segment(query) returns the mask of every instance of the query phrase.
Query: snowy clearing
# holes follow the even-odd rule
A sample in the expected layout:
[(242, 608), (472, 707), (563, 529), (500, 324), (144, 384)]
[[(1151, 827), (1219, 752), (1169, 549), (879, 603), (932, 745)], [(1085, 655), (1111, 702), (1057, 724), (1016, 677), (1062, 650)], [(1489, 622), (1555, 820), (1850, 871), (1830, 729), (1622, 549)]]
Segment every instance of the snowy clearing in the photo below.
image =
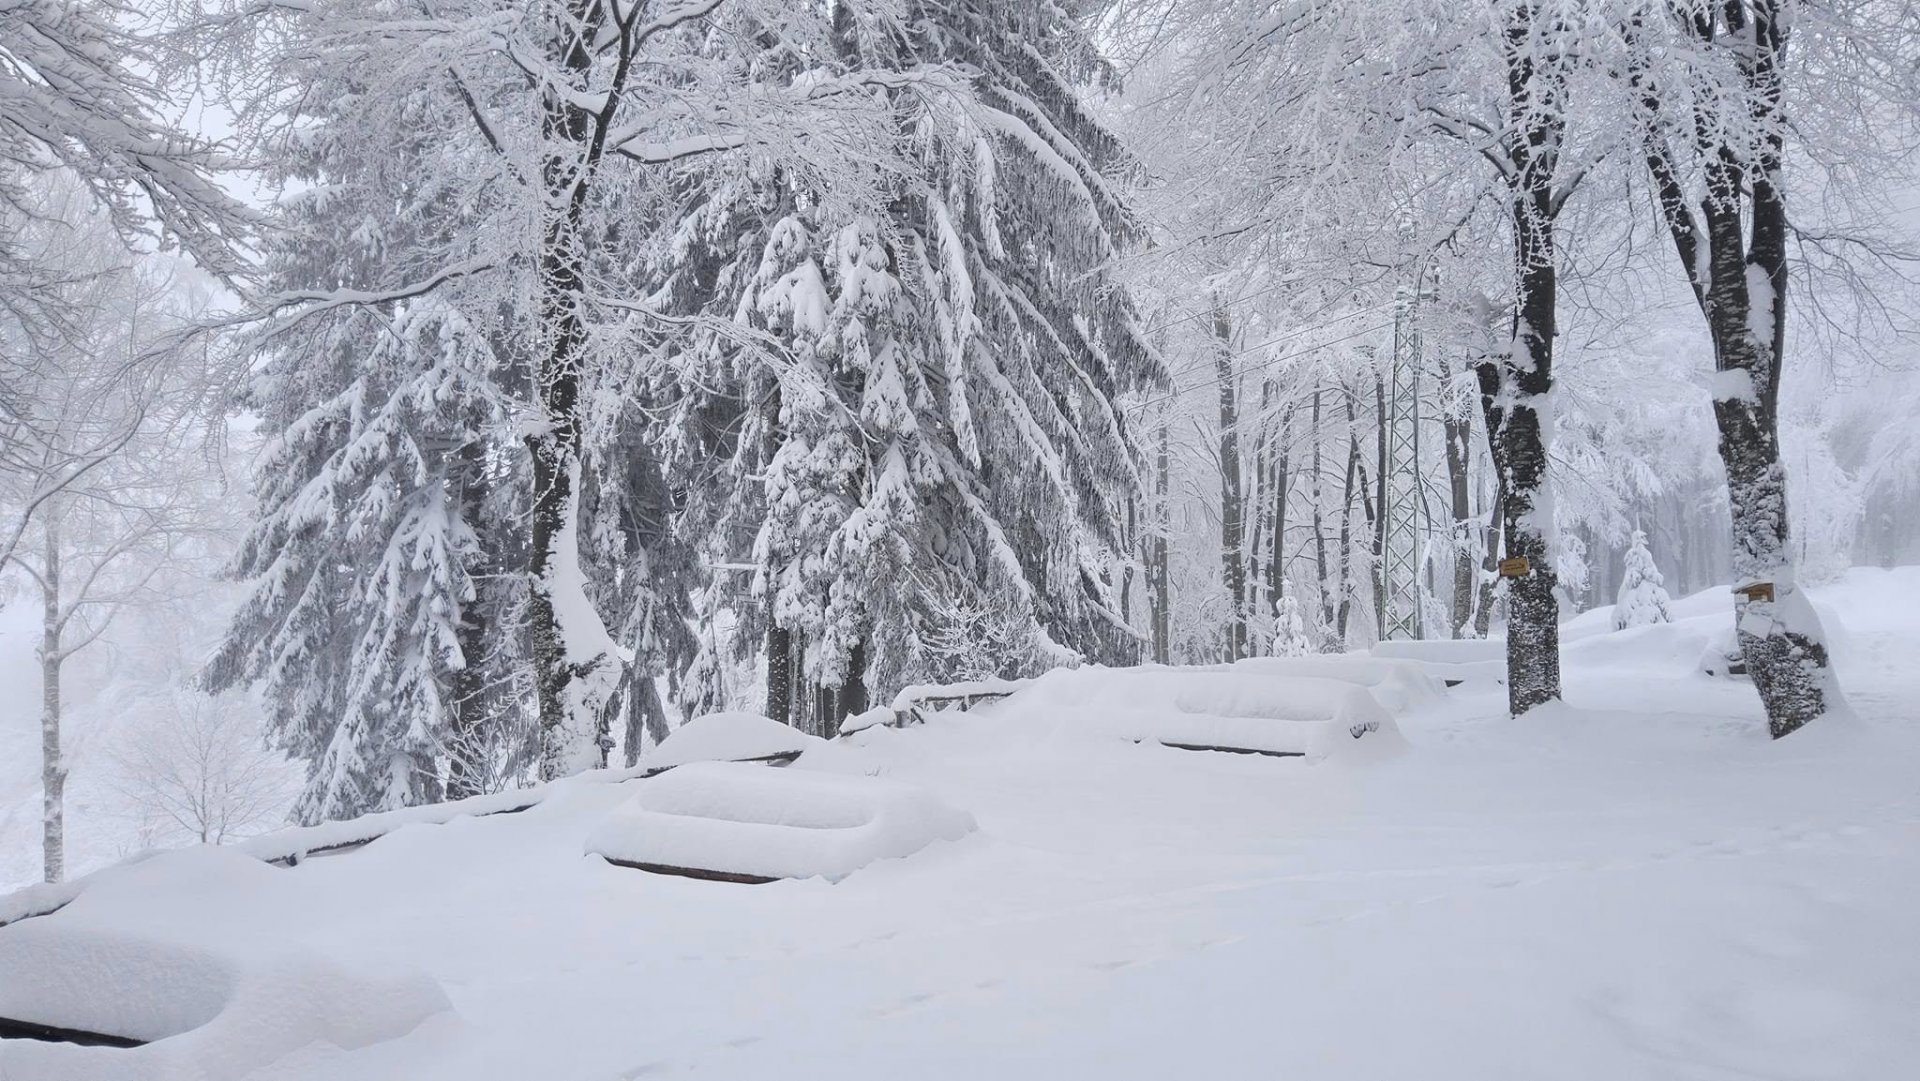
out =
[[(134, 1050), (0, 1043), (0, 1073), (10, 1081), (170, 1076), (128, 1063), (192, 1064), (185, 1076), (334, 1080), (704, 1077), (1222, 1077), (1373, 1078), (1895, 1079), (1920, 1063), (1920, 945), (1907, 903), (1920, 882), (1919, 570), (1858, 570), (1822, 595), (1851, 630), (1844, 680), (1860, 717), (1770, 742), (1751, 687), (1692, 670), (1725, 594), (1676, 602), (1676, 623), (1608, 634), (1569, 625), (1568, 704), (1513, 722), (1496, 687), (1464, 685), (1397, 714), (1409, 753), (1361, 766), (1182, 751), (1092, 737), (1022, 697), (907, 729), (878, 728), (809, 752), (787, 770), (703, 765), (626, 783), (561, 782), (527, 812), (405, 826), (361, 849), (281, 870), (221, 849), (164, 854), (93, 876), (65, 910), (0, 930), (5, 957), (33, 956), (47, 937), (179, 962), (95, 969), (90, 1022), (108, 1027), (153, 1008), (168, 979), (208, 996), (232, 978), (231, 1002), (205, 1027)], [(979, 831), (846, 876), (746, 886), (643, 874), (583, 853), (584, 841), (641, 791), (708, 769), (815, 782), (836, 793), (891, 781), (921, 786), (977, 819)], [(277, 1012), (275, 995), (313, 986), (391, 1013)], [(29, 965), (7, 964), (5, 1002), (19, 1004)], [(326, 957), (324, 971), (284, 959)]]

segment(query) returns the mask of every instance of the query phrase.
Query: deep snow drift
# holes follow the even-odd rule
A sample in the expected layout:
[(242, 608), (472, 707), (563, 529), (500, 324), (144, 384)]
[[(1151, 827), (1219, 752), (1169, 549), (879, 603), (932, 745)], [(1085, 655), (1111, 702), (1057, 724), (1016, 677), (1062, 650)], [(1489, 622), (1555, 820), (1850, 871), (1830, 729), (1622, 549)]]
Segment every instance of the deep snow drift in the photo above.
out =
[[(140, 968), (97, 968), (98, 1021), (180, 1025), (213, 1012), (207, 1025), (133, 1050), (0, 1042), (5, 1081), (180, 1076), (362, 1081), (603, 1081), (688, 1075), (721, 1078), (1212, 1078), (1673, 1081), (1743, 1078), (1879, 1080), (1920, 1076), (1920, 938), (1912, 912), (1920, 865), (1920, 570), (1857, 571), (1819, 595), (1847, 625), (1838, 661), (1858, 722), (1832, 721), (1771, 743), (1750, 685), (1701, 675), (1696, 663), (1731, 607), (1723, 592), (1676, 601), (1677, 623), (1612, 632), (1604, 609), (1567, 625), (1565, 705), (1506, 720), (1503, 689), (1477, 678), (1438, 694), (1399, 674), (1391, 710), (1405, 753), (1321, 761), (1190, 752), (1126, 739), (1084, 721), (1114, 699), (1069, 703), (1037, 693), (906, 729), (876, 728), (810, 750), (784, 772), (913, 784), (978, 822), (976, 831), (828, 880), (743, 885), (650, 875), (583, 853), (586, 840), (651, 780), (566, 782), (526, 812), (407, 825), (364, 847), (278, 869), (231, 850), (164, 854), (94, 876), (65, 909), (0, 930), (0, 1001), (17, 1002), (40, 953), (21, 932), (145, 959)], [(1250, 664), (1190, 708), (1286, 718), (1290, 707), (1247, 688)], [(1390, 672), (1354, 658), (1292, 677), (1360, 681)], [(325, 996), (312, 1017), (282, 1005), (305, 987)], [(181, 1016), (166, 1018), (151, 996), (176, 993)]]

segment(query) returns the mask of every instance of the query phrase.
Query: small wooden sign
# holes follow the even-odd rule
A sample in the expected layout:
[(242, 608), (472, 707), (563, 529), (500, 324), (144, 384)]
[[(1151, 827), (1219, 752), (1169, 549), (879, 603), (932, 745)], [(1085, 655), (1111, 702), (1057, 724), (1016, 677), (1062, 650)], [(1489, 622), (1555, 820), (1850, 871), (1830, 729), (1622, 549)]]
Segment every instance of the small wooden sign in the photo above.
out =
[(1757, 582), (1735, 587), (1733, 592), (1744, 597), (1749, 601), (1759, 601), (1772, 602), (1775, 598), (1774, 584), (1770, 582)]
[(1530, 564), (1527, 558), (1522, 556), (1503, 558), (1498, 565), (1499, 576), (1507, 578), (1514, 578), (1526, 576), (1530, 571)]

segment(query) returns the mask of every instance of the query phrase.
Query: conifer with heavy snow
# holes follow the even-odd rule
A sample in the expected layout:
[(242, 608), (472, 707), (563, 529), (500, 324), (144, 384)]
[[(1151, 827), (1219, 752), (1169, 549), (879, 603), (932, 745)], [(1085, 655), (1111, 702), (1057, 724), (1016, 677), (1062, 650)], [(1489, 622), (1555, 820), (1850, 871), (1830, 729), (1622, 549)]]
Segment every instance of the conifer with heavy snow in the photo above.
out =
[(1644, 531), (1637, 529), (1633, 532), (1631, 545), (1625, 557), (1622, 581), (1618, 591), (1613, 617), (1613, 628), (1621, 629), (1671, 621), (1670, 599), (1663, 585), (1663, 576), (1654, 564)]

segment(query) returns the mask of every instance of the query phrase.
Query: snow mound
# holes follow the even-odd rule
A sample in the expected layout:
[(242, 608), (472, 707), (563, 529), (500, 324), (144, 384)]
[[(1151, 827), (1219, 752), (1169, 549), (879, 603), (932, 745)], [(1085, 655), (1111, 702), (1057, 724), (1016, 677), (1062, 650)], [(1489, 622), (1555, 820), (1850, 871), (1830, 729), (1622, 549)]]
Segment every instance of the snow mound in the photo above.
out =
[(1505, 660), (1506, 644), (1504, 640), (1488, 638), (1484, 639), (1425, 639), (1384, 641), (1375, 645), (1371, 652), (1373, 657), (1454, 664)]
[[(477, 817), (525, 810), (547, 798), (552, 785), (539, 785), (474, 796), (459, 800), (418, 805), (269, 832), (246, 840), (234, 848), (264, 862), (293, 866), (309, 856), (354, 849), (376, 840), (406, 825), (442, 825), (464, 817)], [(593, 775), (582, 775), (582, 781), (601, 779)], [(604, 775), (616, 772), (601, 770), (594, 773)]]
[(673, 732), (638, 763), (647, 777), (687, 764), (701, 762), (789, 761), (809, 749), (822, 745), (825, 741), (761, 715), (747, 712), (720, 712), (695, 718)]
[(1430, 675), (1422, 665), (1405, 659), (1373, 657), (1355, 654), (1261, 657), (1244, 659), (1234, 663), (1230, 670), (1268, 675), (1328, 679), (1351, 683), (1366, 688), (1380, 705), (1395, 713), (1437, 702), (1443, 692), (1441, 683)]
[(802, 770), (769, 771), (733, 762), (693, 763), (646, 781), (637, 795), (613, 811), (586, 840), (586, 851), (617, 863), (758, 879), (823, 877), (835, 881), (875, 861), (909, 856), (937, 840), (956, 840), (977, 828), (972, 816), (949, 807), (927, 790), (891, 781)]
[(73, 927), (57, 918), (30, 919), (0, 933), (0, 1018), (150, 1042), (199, 1028), (217, 1016), (232, 996), (236, 973), (233, 966), (206, 951), (163, 943), (120, 932)]
[(1385, 752), (1404, 745), (1392, 714), (1361, 684), (1340, 679), (1280, 674), (1236, 667), (1229, 669), (1180, 669), (1172, 668), (1056, 670), (1040, 678), (1019, 700), (1025, 713), (1052, 717), (1067, 731), (1189, 748), (1234, 750), (1274, 755), (1299, 755), (1315, 761), (1349, 750), (1364, 739), (1368, 750)]
[(0, 1016), (38, 1024), (151, 1042), (129, 1049), (9, 1040), (0, 1054), (0, 1077), (54, 1081), (168, 1081), (227, 1081), (252, 1076), (269, 1064), (318, 1040), (349, 1051), (401, 1036), (452, 1007), (438, 983), (421, 973), (382, 975), (351, 973), (311, 953), (240, 959), (127, 931), (109, 930), (59, 916), (27, 920), (0, 932)]

